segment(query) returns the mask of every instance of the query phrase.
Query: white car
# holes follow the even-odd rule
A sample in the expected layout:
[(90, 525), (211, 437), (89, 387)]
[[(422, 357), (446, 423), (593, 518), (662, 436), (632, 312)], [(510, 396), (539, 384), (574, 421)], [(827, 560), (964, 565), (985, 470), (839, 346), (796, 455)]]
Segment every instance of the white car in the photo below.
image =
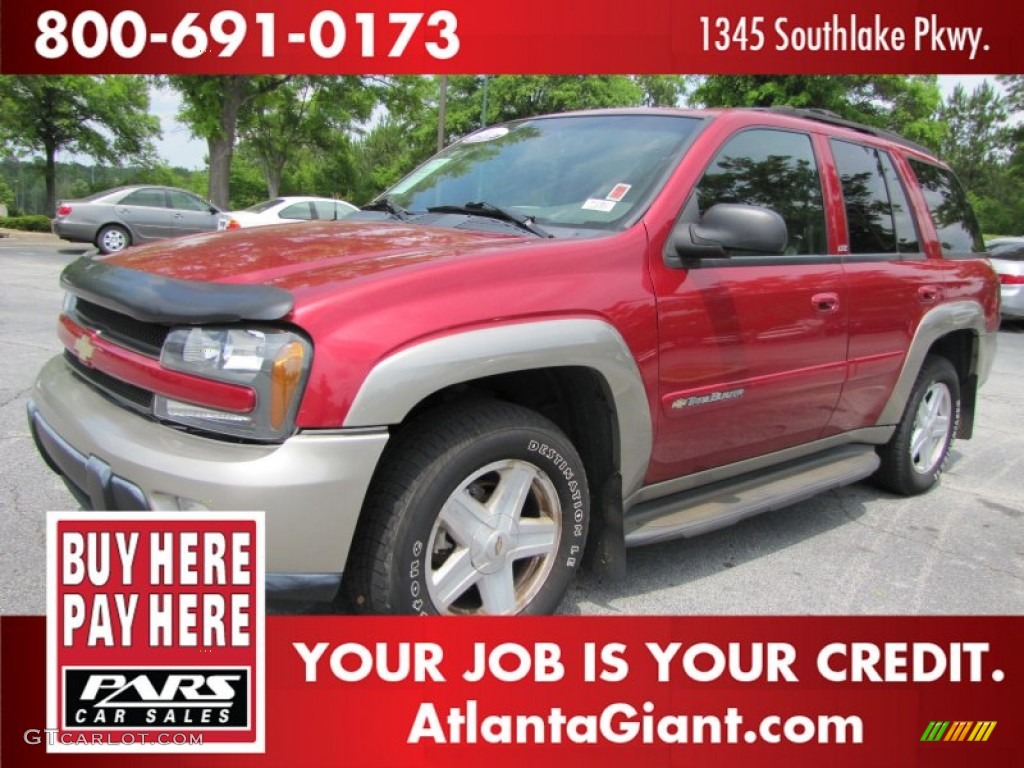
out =
[(311, 197), (278, 197), (238, 211), (234, 211), (229, 214), (231, 218), (227, 228), (234, 229), (311, 220), (333, 220), (340, 219), (358, 210), (356, 206), (344, 201), (327, 198)]

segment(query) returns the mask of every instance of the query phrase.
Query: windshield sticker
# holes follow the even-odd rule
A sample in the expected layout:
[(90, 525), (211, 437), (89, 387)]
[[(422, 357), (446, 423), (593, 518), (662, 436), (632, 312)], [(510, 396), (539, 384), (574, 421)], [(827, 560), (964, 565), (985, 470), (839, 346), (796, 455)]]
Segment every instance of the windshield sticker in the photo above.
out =
[(450, 162), (450, 158), (445, 157), (443, 158), (436, 158), (429, 161), (400, 181), (389, 190), (388, 194), (391, 195), (404, 193), (426, 178), (442, 168)]
[(595, 210), (605, 212), (612, 212), (617, 202), (610, 200), (604, 200), (591, 198), (591, 199), (586, 200), (582, 206), (582, 209), (589, 210)]
[(479, 143), (493, 140), (507, 135), (509, 129), (504, 126), (495, 126), (495, 127), (483, 129), (464, 138), (461, 143)]
[(608, 200), (618, 202), (622, 200), (631, 188), (631, 185), (622, 183), (617, 183), (605, 198)]

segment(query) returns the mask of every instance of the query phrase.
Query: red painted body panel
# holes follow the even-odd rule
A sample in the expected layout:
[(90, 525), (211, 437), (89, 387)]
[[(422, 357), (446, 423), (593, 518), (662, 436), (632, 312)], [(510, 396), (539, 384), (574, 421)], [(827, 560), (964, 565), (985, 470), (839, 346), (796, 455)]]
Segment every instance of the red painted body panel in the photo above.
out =
[(793, 267), (713, 267), (688, 270), (658, 270), (655, 281), (659, 304), (662, 397), (675, 401), (685, 390), (708, 388), (720, 391), (744, 390), (742, 395), (714, 406), (701, 405), (662, 410), (659, 436), (648, 475), (653, 482), (695, 472), (816, 439), (825, 427), (838, 399), (845, 376), (847, 317), (845, 309), (824, 315), (814, 309), (811, 296), (826, 290), (843, 296), (843, 273), (839, 264)]

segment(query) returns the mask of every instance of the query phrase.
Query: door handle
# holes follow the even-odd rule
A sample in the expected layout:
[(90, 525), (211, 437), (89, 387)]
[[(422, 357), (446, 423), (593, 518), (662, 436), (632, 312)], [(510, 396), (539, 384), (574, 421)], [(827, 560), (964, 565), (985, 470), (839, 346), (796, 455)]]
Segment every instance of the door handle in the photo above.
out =
[(812, 304), (815, 310), (820, 313), (834, 313), (838, 311), (839, 305), (839, 297), (836, 293), (829, 292), (816, 294), (812, 298)]
[(181, 213), (175, 213), (174, 216), (174, 218), (178, 219), (183, 218), (183, 214)]
[(921, 303), (929, 304), (934, 303), (942, 298), (944, 294), (941, 287), (932, 285), (926, 285), (918, 288), (917, 294), (918, 298)]

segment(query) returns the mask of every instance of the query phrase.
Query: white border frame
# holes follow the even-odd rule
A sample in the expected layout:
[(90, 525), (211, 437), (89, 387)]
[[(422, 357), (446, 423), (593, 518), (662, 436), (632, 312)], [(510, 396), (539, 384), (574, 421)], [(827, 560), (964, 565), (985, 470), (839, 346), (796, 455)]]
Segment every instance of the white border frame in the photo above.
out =
[(46, 729), (58, 733), (60, 719), (57, 704), (57, 689), (59, 681), (57, 623), (57, 525), (61, 521), (148, 522), (193, 522), (244, 521), (254, 523), (256, 534), (256, 556), (254, 565), (256, 601), (256, 661), (250, 677), (251, 693), (250, 706), (255, 705), (255, 716), (252, 721), (255, 739), (249, 743), (214, 742), (195, 745), (136, 743), (123, 745), (107, 744), (63, 744), (57, 738), (52, 743), (47, 739), (46, 749), (47, 753), (93, 753), (126, 754), (135, 753), (248, 754), (265, 752), (265, 702), (266, 690), (265, 652), (266, 630), (265, 597), (265, 513), (261, 511), (247, 512), (134, 512), (126, 513), (103, 511), (51, 511), (47, 513), (46, 570), (46, 655), (47, 663), (46, 686)]

